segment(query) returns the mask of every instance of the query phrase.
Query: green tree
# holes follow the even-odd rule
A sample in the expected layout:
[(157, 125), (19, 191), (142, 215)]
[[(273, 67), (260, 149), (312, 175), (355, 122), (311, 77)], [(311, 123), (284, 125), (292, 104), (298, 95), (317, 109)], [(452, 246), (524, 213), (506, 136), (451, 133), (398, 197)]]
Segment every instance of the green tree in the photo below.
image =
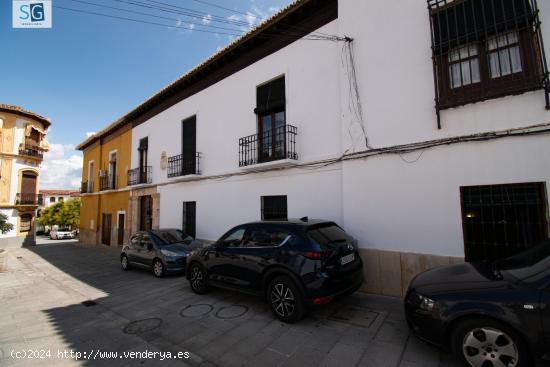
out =
[(51, 227), (57, 225), (61, 228), (67, 228), (74, 229), (79, 227), (80, 221), (80, 200), (76, 199), (72, 199), (70, 200), (57, 202), (49, 207), (42, 210), (39, 221), (42, 226), (47, 226)]
[(0, 231), (3, 235), (4, 234), (12, 230), (13, 228), (13, 224), (10, 223), (6, 221), (8, 221), (8, 217), (4, 213), (0, 213)]

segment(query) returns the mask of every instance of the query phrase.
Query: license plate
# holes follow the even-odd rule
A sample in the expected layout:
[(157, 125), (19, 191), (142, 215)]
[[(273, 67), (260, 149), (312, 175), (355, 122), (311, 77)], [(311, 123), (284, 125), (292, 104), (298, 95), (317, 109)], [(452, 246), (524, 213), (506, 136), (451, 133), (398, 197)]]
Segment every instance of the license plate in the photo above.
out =
[(354, 253), (350, 253), (352, 254), (349, 254), (340, 258), (341, 265), (343, 265), (347, 264), (351, 262), (355, 259), (355, 257)]

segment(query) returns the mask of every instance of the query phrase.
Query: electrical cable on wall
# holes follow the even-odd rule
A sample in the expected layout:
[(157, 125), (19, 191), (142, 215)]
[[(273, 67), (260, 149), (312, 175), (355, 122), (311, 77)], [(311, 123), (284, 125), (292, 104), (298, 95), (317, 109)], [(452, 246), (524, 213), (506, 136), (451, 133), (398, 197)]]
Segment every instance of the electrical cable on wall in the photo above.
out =
[[(550, 134), (550, 123), (546, 123), (501, 131), (495, 131), (462, 136), (438, 139), (380, 148), (373, 148), (358, 152), (345, 154), (339, 157), (294, 165), (290, 168), (295, 169), (315, 170), (346, 161), (365, 159), (381, 155), (389, 155), (393, 154), (398, 155), (402, 159), (401, 155), (421, 151), (419, 157), (412, 162), (408, 161), (407, 163), (413, 163), (419, 159), (423, 155), (426, 150), (441, 146), (472, 142), (477, 142), (508, 138), (542, 135)], [(245, 171), (210, 176), (198, 177), (192, 180), (186, 179), (176, 180), (165, 183), (159, 183), (158, 186), (162, 186), (172, 184), (176, 182), (191, 181), (214, 180), (219, 181), (238, 176), (287, 170), (290, 167), (279, 167), (257, 170), (252, 169)]]

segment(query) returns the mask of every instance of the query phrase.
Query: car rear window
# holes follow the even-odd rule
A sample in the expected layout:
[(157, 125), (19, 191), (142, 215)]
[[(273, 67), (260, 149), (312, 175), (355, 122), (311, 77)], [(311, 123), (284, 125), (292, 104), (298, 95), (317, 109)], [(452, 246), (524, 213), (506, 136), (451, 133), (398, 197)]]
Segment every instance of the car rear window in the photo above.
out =
[(310, 238), (316, 242), (321, 245), (325, 245), (330, 243), (347, 241), (348, 237), (344, 230), (339, 227), (333, 223), (329, 223), (321, 225), (312, 227), (307, 230), (307, 233)]

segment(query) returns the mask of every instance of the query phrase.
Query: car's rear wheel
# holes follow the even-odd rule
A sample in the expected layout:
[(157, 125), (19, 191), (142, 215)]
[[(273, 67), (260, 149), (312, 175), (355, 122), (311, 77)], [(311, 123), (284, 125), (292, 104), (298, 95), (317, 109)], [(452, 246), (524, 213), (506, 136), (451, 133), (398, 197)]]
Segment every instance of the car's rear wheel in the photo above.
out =
[(305, 313), (304, 301), (298, 288), (293, 280), (286, 276), (279, 276), (274, 279), (271, 282), (268, 289), (268, 298), (272, 310), (276, 317), (282, 321), (288, 323), (293, 323), (302, 319)]
[(193, 292), (199, 294), (203, 294), (208, 291), (207, 274), (205, 270), (201, 265), (197, 263), (192, 263), (189, 272), (189, 283)]
[(153, 272), (155, 276), (159, 278), (163, 276), (165, 272), (164, 266), (161, 260), (157, 259), (155, 259), (153, 263)]
[(475, 367), (524, 367), (529, 365), (529, 354), (525, 343), (513, 329), (502, 323), (489, 318), (476, 317), (466, 319), (460, 322), (453, 330), (451, 336), (451, 341), (453, 350), (464, 366)]
[(130, 265), (127, 257), (124, 253), (121, 257), (121, 266), (124, 271), (128, 270), (130, 269)]

